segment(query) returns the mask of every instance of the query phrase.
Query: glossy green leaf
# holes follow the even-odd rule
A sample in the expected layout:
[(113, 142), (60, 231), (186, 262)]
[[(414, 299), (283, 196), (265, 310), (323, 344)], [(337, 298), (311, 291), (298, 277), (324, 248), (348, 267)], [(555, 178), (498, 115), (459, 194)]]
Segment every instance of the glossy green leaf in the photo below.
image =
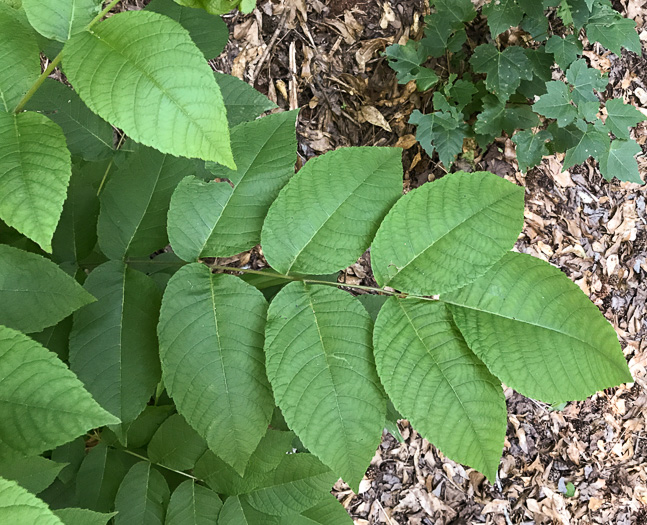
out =
[(583, 163), (590, 157), (599, 157), (609, 150), (610, 140), (608, 133), (603, 127), (588, 124), (585, 131), (576, 145), (566, 151), (563, 165), (563, 169), (567, 169), (577, 164)]
[(577, 108), (571, 104), (572, 101), (571, 94), (567, 85), (559, 80), (546, 83), (547, 93), (541, 96), (538, 101), (534, 103), (532, 107), (534, 111), (548, 118), (556, 119), (559, 126), (564, 127), (573, 122), (577, 117)]
[(448, 303), (458, 326), (469, 346), (499, 379), (524, 395), (552, 403), (584, 398), (600, 390), (633, 380), (629, 371), (614, 330), (597, 308), (564, 274), (544, 261), (526, 255), (510, 252), (485, 275), (470, 285), (440, 297)]
[(61, 214), (71, 173), (71, 160), (61, 128), (45, 116), (30, 111), (16, 115), (0, 112), (0, 195), (4, 195), (0, 203), (0, 218), (8, 224), (39, 244), (44, 251), (51, 252), (51, 240)]
[(96, 302), (76, 313), (70, 338), (70, 366), (101, 405), (125, 423), (132, 421), (142, 412), (160, 379), (161, 373), (157, 350), (156, 331), (161, 295), (157, 287), (150, 278), (118, 261), (109, 261), (96, 268), (87, 278), (84, 287), (97, 298)]
[(37, 332), (46, 327), (54, 325), (81, 307), (94, 301), (93, 297), (83, 289), (74, 279), (67, 275), (52, 262), (39, 255), (24, 251), (5, 245), (0, 245), (0, 324), (26, 332)]
[(516, 154), (520, 170), (525, 173), (528, 169), (536, 166), (540, 164), (543, 157), (549, 154), (546, 142), (553, 137), (547, 130), (542, 130), (535, 134), (529, 130), (517, 132), (511, 139), (516, 146)]
[(420, 46), (414, 40), (410, 40), (404, 45), (391, 45), (386, 48), (385, 53), (389, 60), (389, 65), (397, 74), (398, 83), (405, 84), (412, 80), (416, 81), (416, 84), (419, 91), (425, 91), (431, 88), (438, 82), (439, 78), (433, 70), (422, 65), (427, 60), (427, 51), (425, 46)]
[(0, 51), (0, 92), (0, 111), (11, 112), (40, 75), (41, 70), (38, 44), (33, 32), (19, 21), (17, 12), (9, 6), (0, 3)]
[(101, 208), (98, 224), (99, 244), (103, 252), (111, 259), (121, 259), (127, 256), (138, 257), (147, 256), (168, 244), (166, 227), (168, 210), (173, 192), (180, 181), (188, 175), (195, 173), (194, 163), (188, 159), (175, 157), (147, 147), (139, 147), (117, 171), (112, 173), (100, 196)]
[(93, 511), (88, 509), (78, 508), (64, 508), (53, 511), (65, 525), (106, 525), (116, 514), (115, 512), (109, 513), (102, 513)]
[(151, 462), (163, 465), (176, 470), (183, 471), (192, 469), (199, 458), (207, 449), (205, 441), (192, 429), (180, 414), (174, 414), (164, 421), (153, 436), (147, 448), (148, 456)]
[(9, 480), (15, 481), (21, 486), (33, 494), (37, 494), (41, 492), (51, 485), (61, 471), (66, 465), (52, 461), (41, 456), (34, 456), (30, 457), (21, 457), (11, 458), (0, 463), (0, 477)]
[(272, 267), (282, 273), (328, 274), (344, 268), (355, 262), (369, 246), (381, 220), (402, 193), (402, 179), (401, 148), (351, 147), (332, 151), (308, 161), (283, 189), (270, 208), (262, 230), (262, 245), (265, 256)]
[(165, 525), (215, 525), (219, 514), (223, 506), (223, 503), (216, 493), (198, 484), (191, 480), (187, 480), (181, 484), (176, 488), (171, 496), (167, 512)]
[(483, 8), (483, 13), (487, 18), (487, 22), (493, 39), (499, 35), (512, 27), (519, 25), (524, 14), (523, 9), (518, 5), (517, 0), (496, 0), (487, 3)]
[(478, 469), (491, 480), (495, 479), (502, 451), (507, 424), (507, 410), (500, 382), (470, 350), (458, 331), (446, 306), (442, 303), (419, 300), (403, 300), (393, 297), (382, 308), (375, 325), (375, 357), (379, 375), (388, 394), (398, 411), (426, 438), (452, 459)]
[(257, 510), (275, 516), (283, 516), (301, 512), (310, 508), (322, 500), (327, 496), (338, 477), (317, 459), (314, 455), (301, 453), (286, 455), (274, 471), (267, 477), (262, 486), (241, 497)]
[(623, 99), (610, 99), (606, 103), (607, 118), (604, 125), (619, 139), (628, 140), (630, 137), (628, 129), (647, 119), (646, 116), (632, 105), (624, 103)]
[[(115, 126), (119, 127), (133, 140), (173, 155), (200, 158), (235, 167), (231, 151), (225, 110), (221, 95), (212, 73), (201, 52), (191, 40), (187, 31), (177, 22), (159, 14), (146, 11), (129, 11), (114, 15), (93, 27), (91, 31), (76, 34), (65, 45), (64, 71), (77, 92), (90, 109)], [(147, 104), (141, 104), (141, 96), (145, 93)], [(172, 68), (174, 75), (167, 74)]]
[(0, 522), (3, 523), (21, 525), (19, 524), (58, 525), (64, 525), (62, 521), (53, 513), (45, 503), (13, 481), (7, 480), (0, 476)]
[(0, 428), (0, 461), (20, 455), (35, 455), (64, 443), (93, 428), (108, 424), (118, 423), (118, 419), (108, 413), (97, 404), (74, 374), (53, 354), (25, 335), (0, 325), (0, 414), (3, 424)]
[(405, 292), (427, 295), (445, 292), (467, 284), (485, 273), (513, 246), (523, 225), (524, 189), (488, 172), (465, 173), (457, 172), (412, 191), (403, 197), (393, 208), (380, 226), (371, 250), (371, 262), (376, 280), (380, 286), (389, 286)]
[(214, 77), (220, 88), (227, 112), (227, 119), (231, 128), (241, 123), (253, 120), (266, 111), (276, 108), (276, 104), (271, 101), (265, 96), (256, 90), (250, 85), (234, 76), (216, 72), (214, 72)]
[(66, 41), (74, 35), (82, 31), (98, 14), (103, 3), (99, 0), (22, 0), (22, 4), (30, 24), (44, 37), (62, 42)]
[(546, 44), (546, 51), (553, 54), (556, 62), (564, 72), (566, 71), (571, 64), (579, 57), (583, 50), (582, 44), (576, 36), (572, 35), (567, 35), (563, 38), (553, 34), (548, 40)]
[(45, 115), (61, 127), (65, 136), (68, 148), (72, 155), (81, 157), (88, 160), (96, 160), (105, 158), (113, 154), (113, 130), (112, 126), (95, 114), (88, 108), (74, 91), (56, 80), (48, 78), (29, 101), (26, 105), (26, 109), (36, 111)]
[(192, 39), (208, 60), (220, 55), (228, 41), (229, 34), (227, 26), (221, 17), (211, 15), (202, 10), (178, 5), (174, 0), (154, 0), (147, 5), (145, 9), (165, 15), (179, 22), (189, 33)]
[(356, 491), (380, 441), (386, 409), (385, 399), (376, 372), (372, 354), (372, 322), (367, 312), (353, 296), (337, 288), (293, 282), (282, 289), (273, 300), (268, 311), (265, 346), (267, 374), (273, 389), (275, 399), (289, 427), (295, 431), (307, 449), (317, 456)]
[(600, 170), (606, 180), (611, 180), (615, 177), (622, 181), (626, 181), (641, 184), (644, 182), (640, 176), (638, 165), (635, 156), (642, 152), (642, 148), (633, 140), (614, 140), (611, 145), (608, 151), (600, 156), (599, 160), (600, 164)]
[(190, 262), (200, 257), (231, 256), (249, 249), (260, 242), (261, 229), (269, 208), (283, 187), (294, 174), (297, 144), (295, 128), (297, 111), (274, 114), (251, 122), (240, 124), (231, 131), (232, 148), (238, 167), (236, 171), (216, 166), (210, 167), (214, 177), (230, 181), (233, 186), (226, 182), (203, 182), (195, 178), (188, 178), (182, 181), (173, 195), (168, 216), (168, 232), (172, 247), (177, 255)]
[(492, 44), (482, 44), (476, 48), (470, 62), (475, 72), (486, 74), (485, 84), (488, 90), (493, 93), (499, 98), (506, 100), (515, 92), (520, 85), (522, 79), (531, 80), (533, 75), (532, 65), (521, 47), (509, 46), (502, 53)]
[(242, 474), (245, 469), (249, 458), (265, 433), (272, 414), (274, 404), (264, 365), (263, 338), (267, 305), (262, 293), (234, 276), (222, 274), (213, 275), (206, 266), (195, 263), (183, 267), (170, 280), (164, 294), (158, 329), (164, 382), (168, 392), (176, 403), (179, 412), (187, 421), (207, 442), (210, 448)]
[(149, 462), (141, 461), (131, 467), (121, 483), (115, 499), (115, 510), (117, 514), (114, 520), (116, 525), (163, 525), (165, 521), (166, 508), (170, 498), (170, 491), (167, 483), (162, 474), (154, 468)]
[(468, 136), (469, 128), (465, 123), (461, 113), (448, 111), (440, 111), (425, 115), (417, 110), (413, 110), (408, 123), (417, 125), (416, 138), (430, 157), (437, 150), (441, 163), (448, 169), (456, 159), (457, 155), (462, 152), (464, 139)]

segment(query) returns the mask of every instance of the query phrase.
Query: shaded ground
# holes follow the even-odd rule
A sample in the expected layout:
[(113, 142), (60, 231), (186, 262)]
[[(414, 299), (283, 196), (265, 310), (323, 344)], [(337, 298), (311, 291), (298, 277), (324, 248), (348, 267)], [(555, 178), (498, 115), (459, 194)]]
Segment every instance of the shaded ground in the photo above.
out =
[[(498, 485), (492, 487), (479, 473), (450, 462), (402, 421), (403, 444), (386, 435), (357, 496), (340, 483), (335, 492), (359, 525), (383, 523), (394, 525), (491, 523), (502, 524), (579, 523), (647, 524), (647, 356), (645, 303), (647, 299), (647, 188), (633, 184), (604, 181), (592, 163), (561, 173), (561, 157), (546, 158), (541, 166), (525, 175), (518, 172), (511, 141), (504, 139), (477, 158), (475, 168), (493, 171), (526, 187), (526, 225), (516, 247), (559, 266), (582, 288), (615, 326), (637, 383), (599, 394), (586, 401), (570, 404), (561, 412), (506, 390), (510, 420)], [(427, 157), (416, 142), (407, 123), (410, 112), (427, 104), (411, 85), (401, 87), (381, 54), (386, 45), (417, 36), (428, 4), (425, 0), (382, 1), (374, 0), (259, 0), (258, 9), (250, 16), (233, 15), (228, 18), (233, 37), (224, 55), (212, 64), (250, 82), (285, 109), (301, 108), (298, 127), (300, 161), (341, 146), (398, 145), (405, 148), (405, 190), (442, 175), (443, 168)], [(607, 96), (621, 97), (641, 108), (647, 107), (647, 61), (631, 52), (619, 58), (594, 45), (584, 52), (592, 65), (611, 74)], [(639, 31), (647, 30), (647, 2), (627, 0), (615, 5), (638, 22)], [(345, 278), (356, 284), (372, 284), (366, 257), (347, 271)], [(239, 264), (263, 265), (257, 251), (237, 258)], [(637, 141), (646, 149), (647, 131), (644, 124), (637, 130)], [(647, 161), (640, 159), (643, 178)]]

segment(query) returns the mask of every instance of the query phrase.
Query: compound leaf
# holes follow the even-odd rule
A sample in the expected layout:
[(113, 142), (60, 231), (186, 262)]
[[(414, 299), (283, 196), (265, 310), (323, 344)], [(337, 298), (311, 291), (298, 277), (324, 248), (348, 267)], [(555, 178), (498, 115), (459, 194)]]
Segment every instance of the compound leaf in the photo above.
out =
[(276, 104), (271, 101), (265, 96), (248, 84), (234, 76), (216, 72), (214, 72), (214, 77), (220, 88), (226, 109), (229, 126), (233, 127), (241, 123), (253, 120), (266, 111), (276, 108)]
[(467, 284), (485, 273), (513, 246), (523, 225), (524, 189), (488, 172), (467, 173), (458, 172), (409, 192), (392, 209), (382, 223), (372, 246), (372, 265), (376, 281), (381, 286), (389, 286), (404, 292), (428, 295), (445, 292)]
[(89, 430), (103, 425), (119, 423), (119, 420), (101, 408), (86, 390), (74, 374), (52, 353), (25, 335), (7, 327), (0, 326), (0, 416), (4, 422), (0, 429), (0, 460), (22, 455), (36, 455), (69, 441)]
[(642, 152), (642, 148), (634, 141), (630, 140), (614, 140), (606, 153), (600, 156), (599, 160), (600, 164), (600, 170), (606, 180), (610, 180), (615, 177), (622, 181), (626, 181), (641, 184), (643, 183), (639, 171), (637, 162), (635, 156)]
[(114, 520), (116, 525), (163, 525), (165, 521), (166, 508), (170, 498), (170, 491), (167, 483), (162, 474), (152, 467), (151, 462), (142, 461), (132, 466), (124, 478), (120, 486), (115, 499), (115, 510), (117, 514)]
[(567, 35), (563, 38), (553, 34), (546, 43), (546, 51), (553, 54), (556, 62), (564, 72), (566, 71), (573, 62), (579, 57), (583, 50), (582, 42), (574, 35)]
[(450, 313), (444, 304), (422, 300), (400, 299), (393, 297), (386, 301), (375, 324), (375, 358), (381, 380), (396, 409), (401, 412), (424, 437), (433, 443), (445, 454), (454, 460), (478, 469), (491, 480), (495, 480), (507, 426), (507, 411), (501, 383), (470, 350), (454, 324)]
[(502, 53), (492, 44), (482, 44), (476, 48), (470, 62), (476, 72), (486, 74), (485, 84), (487, 89), (501, 99), (506, 100), (519, 88), (522, 79), (531, 80), (533, 76), (532, 64), (521, 47), (513, 46), (506, 48)]
[(0, 324), (25, 332), (38, 332), (49, 326), (55, 325), (76, 310), (92, 302), (94, 298), (88, 293), (72, 278), (50, 261), (39, 255), (24, 251), (5, 245), (0, 245)]
[(167, 215), (173, 192), (180, 181), (186, 176), (196, 171), (192, 160), (162, 153), (152, 148), (138, 147), (118, 169), (112, 173), (100, 196), (101, 208), (97, 227), (99, 244), (104, 254), (112, 259), (122, 259), (127, 256), (136, 257), (147, 256), (168, 244), (167, 229)]
[(214, 525), (223, 506), (223, 503), (216, 493), (205, 487), (197, 484), (192, 480), (187, 480), (179, 485), (173, 492), (171, 496), (166, 515), (165, 525)]
[[(212, 73), (201, 52), (191, 40), (187, 31), (177, 22), (159, 14), (146, 11), (129, 11), (114, 15), (93, 27), (90, 32), (82, 32), (72, 37), (64, 46), (64, 71), (77, 92), (90, 109), (112, 124), (120, 128), (133, 140), (177, 156), (196, 157), (217, 162), (235, 168), (229, 141), (229, 134), (223, 100)], [(142, 92), (146, 95), (147, 104), (141, 104)], [(172, 68), (174, 75), (167, 74)]]
[(578, 287), (556, 268), (545, 262), (527, 255), (510, 252), (503, 257), (486, 275), (464, 288), (440, 297), (449, 304), (455, 321), (469, 346), (496, 376), (507, 385), (527, 396), (551, 403), (585, 398), (594, 392), (633, 380), (628, 368), (613, 328)]
[(145, 9), (159, 13), (179, 22), (189, 33), (191, 38), (208, 60), (220, 55), (227, 43), (229, 35), (227, 26), (221, 17), (212, 15), (200, 9), (196, 9), (179, 5), (172, 0), (153, 0)]
[(610, 99), (606, 103), (607, 118), (604, 125), (619, 139), (628, 140), (630, 137), (628, 129), (647, 119), (647, 117), (632, 105), (627, 104), (621, 99)]
[(37, 31), (46, 38), (64, 42), (74, 35), (82, 31), (95, 17), (99, 13), (102, 2), (98, 0), (22, 0), (22, 4), (30, 24)]
[(548, 118), (556, 119), (559, 126), (564, 127), (573, 122), (578, 117), (577, 108), (571, 104), (572, 100), (568, 85), (560, 81), (552, 81), (546, 83), (547, 93), (541, 96), (537, 102), (532, 107), (534, 111)]
[(179, 412), (196, 431), (206, 440), (209, 447), (242, 474), (252, 453), (265, 433), (274, 408), (273, 398), (264, 368), (263, 339), (267, 305), (261, 292), (232, 275), (213, 275), (206, 266), (195, 263), (184, 266), (170, 279), (164, 294), (158, 329), (164, 384), (176, 403)]
[(263, 222), (269, 208), (281, 189), (294, 174), (297, 144), (295, 130), (297, 111), (274, 114), (251, 122), (240, 124), (231, 131), (232, 149), (239, 168), (235, 171), (215, 165), (211, 167), (214, 177), (231, 181), (233, 188), (226, 182), (203, 182), (195, 178), (188, 178), (182, 181), (173, 195), (168, 216), (168, 234), (175, 253), (185, 260), (192, 261), (200, 257), (231, 256), (249, 249), (259, 243)]
[(61, 214), (71, 173), (71, 159), (62, 130), (59, 126), (44, 116), (33, 112), (26, 112), (16, 115), (0, 112), (0, 194), (4, 196), (0, 202), (0, 219), (37, 243), (45, 252), (51, 252), (51, 240)]
[(264, 254), (272, 267), (281, 273), (328, 274), (342, 269), (355, 262), (369, 246), (380, 222), (389, 209), (402, 193), (402, 181), (401, 148), (349, 147), (332, 151), (308, 161), (283, 189), (270, 208), (264, 223), (261, 236)]
[(273, 300), (268, 311), (265, 347), (267, 374), (273, 389), (275, 399), (289, 427), (296, 432), (304, 446), (356, 490), (379, 444), (386, 412), (386, 403), (373, 362), (371, 336), (372, 332), (372, 320), (362, 305), (348, 293), (335, 288), (293, 282), (282, 289)]
[(13, 481), (0, 477), (0, 519), (1, 523), (22, 524), (55, 525), (64, 525), (62, 521), (54, 514), (44, 502)]
[(207, 449), (206, 443), (188, 424), (180, 414), (174, 414), (164, 421), (159, 427), (147, 447), (148, 457), (151, 462), (163, 465), (176, 470), (183, 471), (192, 469), (197, 461)]
[(537, 166), (541, 161), (543, 157), (549, 154), (546, 142), (553, 137), (548, 130), (542, 130), (535, 134), (529, 130), (517, 132), (511, 139), (516, 146), (516, 154), (520, 170), (525, 173), (530, 168)]
[(161, 375), (159, 360), (157, 353), (156, 331), (161, 295), (152, 279), (118, 261), (110, 261), (103, 264), (90, 273), (84, 285), (85, 289), (96, 297), (98, 301), (75, 313), (70, 341), (70, 366), (101, 405), (124, 423), (133, 421), (142, 411), (153, 393)]

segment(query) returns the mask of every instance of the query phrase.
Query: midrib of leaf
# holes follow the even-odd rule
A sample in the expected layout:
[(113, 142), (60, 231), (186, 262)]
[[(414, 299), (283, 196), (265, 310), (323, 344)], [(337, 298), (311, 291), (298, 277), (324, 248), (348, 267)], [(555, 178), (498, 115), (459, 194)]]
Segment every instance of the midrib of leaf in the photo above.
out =
[(324, 221), (321, 225), (310, 237), (297, 252), (285, 273), (288, 276), (291, 269), (305, 249), (308, 247), (316, 235), (324, 228), (327, 223), (334, 215), (350, 198), (354, 196), (357, 189), (365, 183), (367, 179), (377, 171), (377, 168), (376, 171), (369, 174), (356, 183), (354, 187), (344, 199)]
[(68, 32), (67, 37), (68, 41), (71, 37), (72, 32), (72, 28), (74, 17), (76, 5), (76, 1), (74, 0), (71, 3), (71, 11), (69, 19)]
[(130, 56), (124, 54), (119, 48), (115, 47), (109, 42), (98, 37), (94, 31), (90, 30), (89, 33), (93, 35), (96, 41), (105, 46), (123, 58), (126, 62), (131, 64), (169, 99), (180, 112), (194, 125), (200, 130), (203, 139), (208, 135), (201, 125), (187, 113), (183, 106), (178, 102), (176, 98), (171, 96), (148, 71), (145, 64), (141, 65), (139, 61), (129, 57)]
[[(462, 399), (457, 392), (433, 354), (432, 350), (437, 347), (431, 348), (428, 347), (425, 341), (419, 332), (412, 319), (400, 301), (398, 299), (398, 305), (402, 310), (412, 328), (413, 328), (416, 335), (426, 349), (428, 354), (441, 374), (445, 383), (450, 387), (455, 397), (458, 401), (469, 422), (473, 434), (478, 436), (479, 432), (475, 429), (475, 424), (470, 414), (467, 410)], [(486, 451), (481, 446), (481, 441), (478, 439), (474, 441), (478, 444), (481, 458), (486, 458)]]
[(67, 115), (72, 120), (82, 128), (86, 132), (91, 135), (95, 138), (101, 143), (110, 149), (114, 147), (110, 144), (104, 140), (82, 122), (70, 111)]
[(124, 265), (123, 277), (122, 279), (121, 294), (120, 315), (119, 328), (120, 332), (119, 337), (119, 374), (121, 386), (116, 394), (119, 396), (120, 416), (124, 413), (125, 407), (125, 400), (122, 394), (122, 388), (124, 384), (124, 376), (123, 361), (122, 357), (123, 353), (124, 343), (123, 339), (124, 335), (123, 325), (125, 306), (126, 280), (126, 276), (128, 268)]
[(228, 385), (228, 379), (225, 368), (223, 350), (221, 342), (218, 324), (214, 288), (211, 273), (208, 277), (209, 279), (210, 291), (212, 303), (213, 317), (218, 347), (218, 360), (222, 371), (225, 389), (225, 393), (229, 410), (228, 420), (234, 415), (234, 411), (231, 402)]
[(442, 239), (464, 224), (473, 219), (485, 209), (501, 201), (510, 197), (511, 193), (506, 193), (506, 194), (494, 200), (487, 203), (478, 209), (472, 214), (470, 216), (466, 217), (454, 226), (449, 229), (439, 237), (429, 246), (415, 255), (411, 260), (399, 269), (398, 273), (387, 280), (384, 284), (386, 285), (398, 276), (411, 264), (427, 251), (431, 249)]

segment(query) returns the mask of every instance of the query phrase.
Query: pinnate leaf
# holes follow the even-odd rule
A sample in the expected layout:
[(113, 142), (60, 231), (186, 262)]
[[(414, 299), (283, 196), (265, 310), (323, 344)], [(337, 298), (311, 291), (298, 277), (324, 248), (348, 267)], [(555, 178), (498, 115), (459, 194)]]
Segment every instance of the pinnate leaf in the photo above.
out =
[(108, 424), (117, 424), (119, 420), (101, 408), (85, 389), (80, 381), (56, 356), (28, 337), (10, 328), (0, 326), (0, 416), (4, 422), (0, 429), (0, 460), (22, 455), (35, 455), (58, 446), (93, 428)]
[(595, 392), (632, 380), (614, 329), (579, 288), (557, 269), (545, 262), (527, 255), (509, 252), (485, 276), (459, 290), (440, 297), (449, 304), (455, 321), (469, 346), (499, 379), (524, 395), (551, 403), (583, 399)]
[(115, 510), (117, 514), (115, 518), (115, 525), (163, 525), (165, 521), (166, 508), (170, 498), (170, 493), (168, 485), (162, 474), (158, 471), (147, 461), (142, 461), (132, 466), (124, 478), (120, 486), (115, 499)]
[(0, 324), (25, 332), (37, 332), (56, 324), (76, 310), (92, 302), (94, 298), (88, 293), (72, 278), (50, 261), (39, 255), (24, 251), (5, 245), (0, 245)]
[(606, 180), (610, 180), (615, 177), (622, 181), (626, 181), (641, 184), (643, 183), (639, 171), (637, 162), (635, 156), (642, 152), (642, 148), (633, 140), (614, 140), (606, 153), (601, 155), (599, 160), (600, 164), (600, 170)]
[(369, 315), (360, 303), (348, 293), (335, 288), (293, 282), (281, 290), (273, 300), (269, 308), (265, 347), (267, 372), (277, 404), (282, 411), (288, 426), (295, 431), (305, 446), (356, 490), (380, 442), (386, 405), (373, 360), (371, 339), (372, 323)]
[[(90, 109), (115, 126), (119, 127), (133, 140), (177, 156), (196, 157), (235, 167), (231, 151), (225, 110), (221, 94), (212, 73), (201, 52), (191, 40), (187, 31), (177, 22), (159, 14), (146, 11), (129, 11), (114, 15), (93, 27), (91, 31), (76, 34), (65, 45), (64, 70), (70, 82)], [(147, 104), (141, 104), (141, 93), (146, 93)], [(167, 74), (172, 68), (174, 75)]]
[(283, 189), (270, 208), (264, 223), (261, 236), (264, 254), (272, 267), (281, 273), (328, 274), (343, 269), (356, 261), (369, 246), (380, 222), (389, 209), (401, 194), (402, 182), (401, 148), (349, 147), (332, 151), (308, 161)]
[(265, 374), (263, 347), (263, 337), (267, 305), (261, 292), (236, 277), (222, 274), (213, 275), (206, 266), (196, 263), (182, 267), (170, 280), (164, 294), (158, 329), (164, 384), (176, 403), (179, 412), (196, 431), (206, 440), (209, 447), (242, 474), (252, 453), (265, 433), (274, 407), (271, 390)]
[(295, 129), (297, 111), (274, 114), (251, 122), (240, 124), (232, 130), (232, 147), (238, 166), (236, 171), (215, 165), (210, 167), (214, 177), (231, 181), (233, 188), (226, 182), (214, 182), (206, 183), (193, 178), (185, 179), (174, 192), (168, 217), (168, 232), (174, 251), (184, 260), (193, 261), (200, 257), (231, 256), (249, 249), (259, 243), (263, 222), (270, 206), (282, 188), (294, 174), (297, 144)]
[(156, 332), (161, 296), (156, 284), (146, 275), (130, 268), (120, 261), (109, 261), (96, 268), (88, 277), (84, 285), (85, 289), (96, 297), (97, 301), (76, 313), (70, 338), (70, 366), (99, 403), (107, 410), (126, 423), (134, 420), (143, 410), (154, 391), (161, 375), (157, 349)]
[(223, 506), (223, 503), (216, 493), (203, 486), (199, 485), (192, 480), (187, 480), (179, 485), (173, 492), (171, 496), (167, 511), (165, 525), (214, 525)]
[(54, 514), (44, 502), (20, 486), (14, 481), (8, 480), (0, 477), (0, 522), (10, 524), (28, 524), (49, 525), (64, 525), (62, 521)]
[(396, 407), (425, 438), (429, 440), (452, 459), (476, 468), (485, 474), (490, 480), (494, 480), (502, 452), (507, 423), (507, 410), (500, 382), (470, 350), (457, 329), (446, 306), (442, 303), (391, 297), (386, 303), (379, 314), (375, 327), (375, 357), (379, 375), (390, 398)]
[(610, 99), (606, 103), (607, 118), (604, 125), (619, 139), (628, 140), (630, 137), (628, 129), (647, 119), (647, 117), (632, 105), (624, 103), (623, 99)]
[(426, 295), (445, 292), (467, 284), (485, 273), (513, 246), (523, 225), (523, 189), (489, 172), (464, 173), (460, 172), (447, 175), (438, 181), (424, 185), (404, 196), (393, 208), (380, 226), (371, 250), (373, 271), (379, 286), (389, 286), (405, 292)]
[(3, 197), (0, 203), (0, 219), (37, 243), (44, 251), (51, 252), (51, 240), (61, 214), (71, 173), (71, 159), (62, 130), (59, 126), (44, 116), (33, 112), (26, 112), (16, 115), (0, 112), (0, 193)]

